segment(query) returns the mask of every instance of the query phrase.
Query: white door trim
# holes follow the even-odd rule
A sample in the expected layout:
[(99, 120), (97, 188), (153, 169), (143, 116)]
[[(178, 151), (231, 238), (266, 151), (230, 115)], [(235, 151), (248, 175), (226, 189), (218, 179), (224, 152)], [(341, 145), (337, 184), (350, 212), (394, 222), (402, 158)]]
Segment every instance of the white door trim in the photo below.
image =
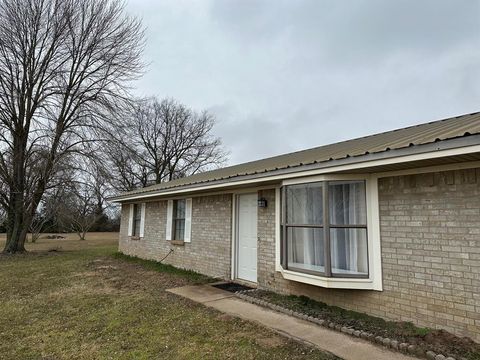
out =
[[(239, 191), (232, 194), (232, 255), (231, 264), (232, 262), (231, 271), (231, 280), (237, 280), (244, 281), (248, 282), (248, 280), (238, 278), (239, 248), (239, 213), (240, 215), (239, 208), (240, 204), (238, 200), (239, 196), (251, 194), (252, 195), (258, 196), (258, 192), (254, 189), (247, 189)], [(258, 269), (258, 252), (257, 254), (257, 271)], [(258, 214), (256, 214), (257, 222), (258, 220)]]
[(234, 280), (237, 272), (236, 269), (236, 252), (237, 254), (236, 247), (236, 224), (237, 226), (236, 216), (237, 210), (236, 212), (237, 202), (237, 194), (233, 192), (232, 197), (232, 213), (231, 228), (232, 232), (231, 241), (231, 280)]

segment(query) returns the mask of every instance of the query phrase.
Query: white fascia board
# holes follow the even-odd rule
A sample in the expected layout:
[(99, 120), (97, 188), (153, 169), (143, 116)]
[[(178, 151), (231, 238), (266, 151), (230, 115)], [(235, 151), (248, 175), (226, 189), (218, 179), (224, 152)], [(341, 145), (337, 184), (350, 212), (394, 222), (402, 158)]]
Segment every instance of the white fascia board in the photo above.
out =
[(408, 155), (367, 161), (349, 164), (339, 165), (316, 169), (288, 173), (267, 175), (243, 180), (230, 180), (229, 182), (213, 183), (195, 186), (195, 185), (183, 187), (161, 190), (155, 192), (135, 194), (111, 200), (113, 202), (119, 202), (163, 196), (170, 196), (178, 194), (232, 187), (242, 185), (253, 185), (267, 181), (279, 181), (292, 178), (326, 174), (356, 170), (373, 167), (417, 161), (469, 154), (473, 153), (480, 152), (480, 145), (473, 145), (471, 146), (465, 146), (451, 149), (437, 150)]

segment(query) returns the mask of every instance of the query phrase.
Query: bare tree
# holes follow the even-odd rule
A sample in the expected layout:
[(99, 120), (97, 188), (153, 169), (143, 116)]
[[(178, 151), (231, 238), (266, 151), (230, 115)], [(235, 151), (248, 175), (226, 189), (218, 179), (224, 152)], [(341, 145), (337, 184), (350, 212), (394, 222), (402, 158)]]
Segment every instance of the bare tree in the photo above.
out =
[[(75, 173), (74, 169), (69, 168), (68, 171), (63, 172), (63, 176), (58, 181), (58, 186), (52, 186), (52, 188), (46, 191), (42, 199), (30, 224), (29, 231), (31, 235), (31, 242), (34, 243), (38, 240), (42, 232), (48, 232), (52, 230), (56, 230), (58, 227), (58, 214), (59, 210), (62, 206), (66, 194), (71, 187)], [(58, 178), (61, 174), (60, 172), (57, 175)]]
[(78, 234), (80, 240), (85, 240), (87, 232), (92, 228), (99, 219), (101, 215), (97, 210), (95, 200), (95, 192), (89, 184), (81, 184), (72, 189), (67, 193), (59, 207), (57, 213), (59, 225), (66, 231), (70, 232), (74, 232)]
[(47, 231), (48, 231), (49, 226), (46, 224), (50, 224), (51, 228), (53, 225), (53, 221), (51, 221), (55, 219), (55, 213), (51, 213), (52, 208), (46, 209), (48, 208), (42, 208), (41, 210), (36, 212), (30, 224), (29, 231), (31, 235), (31, 242), (36, 243), (39, 238), (41, 233)]
[(84, 240), (88, 231), (89, 231), (99, 222), (105, 222), (108, 218), (108, 212), (113, 205), (106, 202), (106, 199), (111, 192), (105, 177), (104, 168), (94, 161), (88, 159), (82, 167), (82, 171), (76, 170), (75, 177), (65, 183), (60, 189), (61, 195), (54, 198), (54, 202), (56, 208), (55, 212), (59, 227), (66, 231), (74, 232), (78, 234), (80, 240)]
[(112, 137), (108, 143), (107, 149), (104, 153), (110, 169), (110, 175), (109, 180), (112, 188), (118, 191), (127, 191), (132, 190), (138, 187), (143, 187), (149, 185), (149, 175), (150, 171), (137, 151), (131, 133), (131, 129), (125, 130), (119, 129), (116, 133), (112, 131)]
[(121, 136), (121, 140), (114, 139), (108, 152), (113, 171), (114, 186), (117, 190), (126, 191), (136, 188), (168, 181), (218, 167), (226, 162), (226, 154), (218, 137), (213, 136), (212, 131), (215, 124), (215, 119), (212, 115), (205, 111), (197, 113), (186, 106), (171, 99), (165, 99), (159, 102), (155, 97), (136, 101), (127, 116), (122, 130), (115, 132)]
[(52, 182), (65, 162), (89, 149), (88, 143), (103, 136), (102, 131), (111, 120), (108, 116), (118, 103), (125, 98), (128, 83), (139, 76), (142, 66), (140, 58), (143, 47), (143, 29), (137, 19), (126, 16), (121, 2), (114, 0), (0, 0), (0, 190), (0, 204), (7, 213), (7, 239), (4, 252), (24, 251), (26, 235), (44, 193), (53, 186)]

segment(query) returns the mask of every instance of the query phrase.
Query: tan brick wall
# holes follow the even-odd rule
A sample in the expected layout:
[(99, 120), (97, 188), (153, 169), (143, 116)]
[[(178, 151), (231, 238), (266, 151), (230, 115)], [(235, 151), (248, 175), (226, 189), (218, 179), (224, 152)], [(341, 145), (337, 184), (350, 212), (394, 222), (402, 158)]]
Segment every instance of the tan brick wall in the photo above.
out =
[(192, 203), (192, 223), (191, 242), (181, 246), (171, 245), (170, 241), (166, 241), (166, 221), (167, 201), (146, 202), (144, 239), (132, 240), (128, 237), (128, 227), (129, 205), (123, 205), (120, 234), (119, 250), (126, 254), (159, 261), (173, 248), (173, 252), (163, 261), (177, 267), (189, 269), (211, 276), (225, 279), (230, 278), (231, 234), (232, 194), (210, 196), (194, 197)]
[[(371, 291), (326, 289), (286, 280), (275, 269), (275, 193), (274, 189), (260, 191), (258, 196), (267, 198), (268, 207), (258, 209), (258, 277), (259, 287), (283, 293), (302, 294), (338, 306), (393, 320), (411, 321), (420, 326), (445, 329), (459, 335), (467, 335), (480, 342), (480, 169), (384, 178), (379, 180), (379, 189), (383, 282), (384, 292)], [(182, 247), (172, 246), (165, 239), (166, 201), (147, 203), (145, 233), (145, 238), (140, 240), (130, 240), (127, 235), (128, 219), (128, 206), (123, 207), (120, 243), (120, 251), (144, 258), (161, 260), (172, 247), (175, 251), (164, 261), (176, 266), (195, 270), (208, 275), (226, 279), (230, 279), (232, 194), (193, 198), (192, 242)]]
[(264, 191), (262, 195), (269, 200), (268, 208), (259, 210), (258, 228), (259, 232), (259, 254), (258, 275), (259, 287), (283, 293), (302, 294), (330, 304), (393, 320), (410, 321), (420, 326), (442, 328), (461, 336), (469, 336), (480, 342), (480, 169), (384, 178), (379, 180), (379, 188), (383, 281), (384, 292), (327, 289), (285, 280), (274, 269), (275, 254), (274, 249), (275, 233), (274, 190)]

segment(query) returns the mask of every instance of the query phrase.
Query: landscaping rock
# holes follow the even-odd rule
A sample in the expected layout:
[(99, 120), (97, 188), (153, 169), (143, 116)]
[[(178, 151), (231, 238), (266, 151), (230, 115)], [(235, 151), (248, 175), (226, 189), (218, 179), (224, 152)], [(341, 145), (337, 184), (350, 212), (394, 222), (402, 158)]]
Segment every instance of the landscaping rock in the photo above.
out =
[(432, 351), (427, 351), (426, 354), (427, 359), (432, 360), (434, 360), (436, 356), (436, 353)]
[(338, 324), (335, 326), (335, 330), (340, 331), (342, 327), (342, 325)]
[(406, 352), (408, 347), (408, 343), (400, 343), (399, 348), (400, 351)]
[(330, 322), (328, 326), (330, 326), (328, 327), (333, 329), (335, 327), (335, 323), (331, 322)]
[(352, 328), (347, 328), (347, 332), (349, 335), (353, 335), (353, 334), (355, 330)]
[(457, 360), (455, 358), (451, 357), (447, 357), (446, 360)]
[(390, 347), (393, 349), (397, 350), (399, 345), (398, 341), (396, 340), (392, 340), (390, 343)]
[(360, 337), (360, 333), (362, 333), (358, 330), (355, 330), (353, 333), (354, 336), (359, 337)]
[(407, 350), (410, 354), (415, 354), (417, 349), (415, 345), (408, 345)]
[(441, 354), (437, 354), (435, 358), (435, 360), (446, 360), (445, 356)]
[(343, 326), (342, 328), (341, 326), (341, 332), (346, 333), (347, 333), (347, 327)]
[(382, 343), (383, 343), (384, 346), (389, 347), (390, 345), (391, 340), (388, 338), (384, 338)]
[(383, 338), (380, 336), (376, 336), (375, 339), (376, 342), (380, 344), (384, 343), (383, 342)]

